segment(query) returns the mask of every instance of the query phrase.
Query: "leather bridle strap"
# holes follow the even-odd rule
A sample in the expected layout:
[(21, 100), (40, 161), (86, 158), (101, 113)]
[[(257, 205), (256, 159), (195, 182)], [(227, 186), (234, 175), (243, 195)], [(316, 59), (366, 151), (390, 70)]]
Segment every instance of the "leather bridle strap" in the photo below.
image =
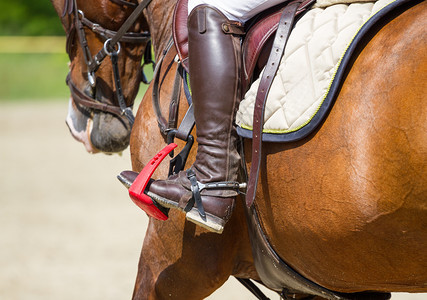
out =
[(114, 50), (111, 54), (111, 58), (113, 70), (114, 80), (115, 83), (117, 100), (119, 104), (120, 108), (122, 114), (126, 116), (132, 126), (133, 126), (135, 119), (131, 107), (127, 107), (126, 104), (123, 94), (122, 87), (120, 79), (118, 64), (118, 52)]
[(64, 4), (62, 13), (61, 18), (64, 18), (67, 14), (70, 15), (73, 11), (73, 5), (74, 1), (72, 0), (64, 0)]
[[(100, 35), (106, 39), (111, 39), (118, 33), (115, 31), (107, 29), (96, 23), (95, 23), (83, 16), (80, 20), (80, 22), (89, 28), (94, 32)], [(120, 38), (120, 42), (131, 43), (140, 43), (144, 42), (151, 37), (149, 32), (135, 33), (129, 32), (125, 34)]]
[(105, 58), (108, 54), (107, 51), (110, 51), (115, 48), (117, 44), (120, 40), (139, 17), (143, 10), (149, 5), (152, 0), (144, 0), (138, 4), (138, 5), (125, 22), (111, 39), (107, 46), (111, 49), (105, 49), (108, 47), (105, 47), (98, 52), (91, 63), (88, 67), (90, 72), (95, 72), (98, 68), (101, 63)]
[(99, 102), (94, 102), (96, 101), (92, 98), (88, 96), (78, 89), (72, 80), (70, 74), (68, 74), (67, 77), (66, 82), (69, 87), (72, 94), (73, 100), (82, 106), (101, 111), (106, 112), (108, 112), (120, 117), (122, 116), (122, 112), (120, 108), (118, 107), (103, 103)]
[[(74, 25), (83, 53), (86, 64), (88, 68), (88, 79), (91, 86), (95, 88), (95, 73), (105, 57), (110, 56), (113, 68), (114, 82), (116, 89), (117, 100), (120, 108), (109, 104), (103, 104), (88, 96), (77, 88), (68, 75), (67, 78), (67, 83), (70, 87), (71, 92), (77, 103), (81, 105), (93, 109), (113, 113), (119, 117), (126, 116), (132, 126), (135, 118), (132, 112), (132, 108), (126, 106), (121, 84), (118, 63), (118, 54), (120, 47), (119, 41), (131, 43), (138, 43), (143, 42), (150, 38), (150, 34), (146, 32), (140, 33), (127, 33), (127, 31), (135, 22), (142, 12), (142, 11), (152, 0), (146, 0), (140, 3), (127, 19), (117, 32), (106, 29), (86, 18), (83, 12), (78, 10), (76, 0), (65, 0), (63, 15), (74, 11), (74, 16), (75, 20)], [(86, 26), (96, 33), (106, 39), (106, 41), (103, 48), (96, 56), (92, 57), (87, 41), (83, 26)], [(118, 5), (123, 5), (131, 3), (124, 0), (112, 1)], [(69, 52), (71, 33), (70, 31), (67, 41), (67, 52)], [(115, 50), (117, 44), (119, 49)]]
[(251, 166), (248, 185), (248, 189), (246, 195), (246, 205), (250, 208), (255, 198), (259, 174), (262, 155), (261, 156), (262, 142), (262, 134), (264, 119), (265, 104), (273, 79), (277, 72), (279, 64), (284, 52), (284, 50), (294, 23), (296, 13), (298, 8), (302, 2), (302, 0), (297, 0), (288, 4), (284, 9), (281, 16), (275, 37), (273, 42), (273, 46), (263, 74), (261, 78), (255, 102), (253, 122), (252, 158)]

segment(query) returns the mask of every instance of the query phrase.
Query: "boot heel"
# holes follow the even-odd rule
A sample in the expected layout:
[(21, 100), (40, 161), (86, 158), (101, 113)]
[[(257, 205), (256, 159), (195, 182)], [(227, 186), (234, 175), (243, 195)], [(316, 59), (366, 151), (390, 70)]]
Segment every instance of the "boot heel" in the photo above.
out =
[(206, 213), (206, 220), (202, 219), (197, 209), (196, 208), (192, 208), (189, 212), (186, 213), (186, 219), (208, 230), (216, 233), (221, 234), (224, 228), (225, 222), (223, 219), (219, 218), (208, 213)]

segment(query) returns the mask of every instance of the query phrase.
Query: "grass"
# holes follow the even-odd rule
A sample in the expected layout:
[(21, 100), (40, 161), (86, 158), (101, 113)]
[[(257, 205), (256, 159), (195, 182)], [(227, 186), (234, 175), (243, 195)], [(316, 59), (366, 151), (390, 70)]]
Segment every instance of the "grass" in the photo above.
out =
[(65, 45), (66, 41), (65, 37), (61, 36), (0, 36), (0, 53), (56, 53), (58, 54), (65, 53)]
[(65, 83), (65, 79), (68, 71), (68, 57), (65, 51), (65, 37), (24, 37), (2, 36), (0, 38), (0, 102), (11, 101), (30, 101), (51, 100), (60, 98), (67, 99), (69, 94), (68, 88)]
[(69, 91), (65, 83), (65, 79), (68, 71), (68, 57), (66, 54), (48, 53), (0, 53), (0, 102), (4, 101), (43, 100), (56, 99), (61, 98), (68, 99)]
[[(68, 57), (65, 51), (65, 38), (61, 37), (0, 37), (0, 102), (48, 101), (52, 101), (60, 99), (68, 100), (70, 92), (65, 83), (65, 79), (68, 72)], [(146, 85), (141, 85), (139, 94), (136, 100), (140, 100), (147, 87)], [(150, 79), (153, 74), (146, 74)]]

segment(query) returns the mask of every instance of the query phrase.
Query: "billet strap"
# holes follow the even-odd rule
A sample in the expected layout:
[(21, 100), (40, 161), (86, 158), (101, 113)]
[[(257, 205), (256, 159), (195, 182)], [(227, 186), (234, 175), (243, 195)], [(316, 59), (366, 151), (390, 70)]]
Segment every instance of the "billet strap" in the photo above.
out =
[(247, 207), (251, 206), (255, 198), (261, 162), (262, 136), (262, 132), (264, 120), (265, 103), (275, 75), (276, 75), (279, 65), (281, 59), (292, 28), (294, 23), (295, 15), (303, 0), (297, 0), (289, 3), (284, 9), (281, 16), (274, 40), (272, 49), (269, 58), (262, 76), (260, 82), (255, 102), (253, 122), (252, 158), (246, 201)]

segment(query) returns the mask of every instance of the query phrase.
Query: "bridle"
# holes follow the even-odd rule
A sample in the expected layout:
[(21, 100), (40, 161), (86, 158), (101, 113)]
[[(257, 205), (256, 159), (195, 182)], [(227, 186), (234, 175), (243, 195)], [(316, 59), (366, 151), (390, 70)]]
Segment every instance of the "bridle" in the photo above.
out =
[[(79, 89), (72, 80), (70, 73), (67, 76), (66, 82), (70, 89), (74, 101), (83, 107), (89, 110), (97, 110), (111, 113), (119, 117), (126, 116), (132, 126), (135, 120), (132, 110), (132, 106), (127, 107), (125, 102), (119, 73), (118, 58), (121, 48), (120, 42), (137, 44), (140, 43), (148, 43), (145, 50), (143, 67), (148, 64), (152, 64), (154, 69), (154, 62), (151, 57), (151, 40), (150, 33), (146, 31), (138, 33), (127, 31), (141, 15), (143, 9), (147, 7), (151, 0), (145, 0), (138, 4), (122, 0), (108, 0), (118, 5), (134, 8), (131, 14), (117, 31), (107, 29), (85, 17), (84, 12), (78, 10), (76, 0), (65, 0), (62, 15), (63, 19), (66, 15), (73, 16), (73, 21), (67, 31), (67, 38), (66, 49), (71, 61), (72, 48), (74, 44), (74, 39), (77, 35), (87, 68), (88, 81), (93, 91), (96, 86), (96, 73), (106, 56), (110, 57), (113, 68), (114, 81), (116, 89), (116, 94), (119, 106), (99, 102)], [(85, 26), (104, 39), (104, 46), (96, 55), (92, 56), (86, 37)], [(148, 83), (144, 74), (142, 74), (142, 82)]]

